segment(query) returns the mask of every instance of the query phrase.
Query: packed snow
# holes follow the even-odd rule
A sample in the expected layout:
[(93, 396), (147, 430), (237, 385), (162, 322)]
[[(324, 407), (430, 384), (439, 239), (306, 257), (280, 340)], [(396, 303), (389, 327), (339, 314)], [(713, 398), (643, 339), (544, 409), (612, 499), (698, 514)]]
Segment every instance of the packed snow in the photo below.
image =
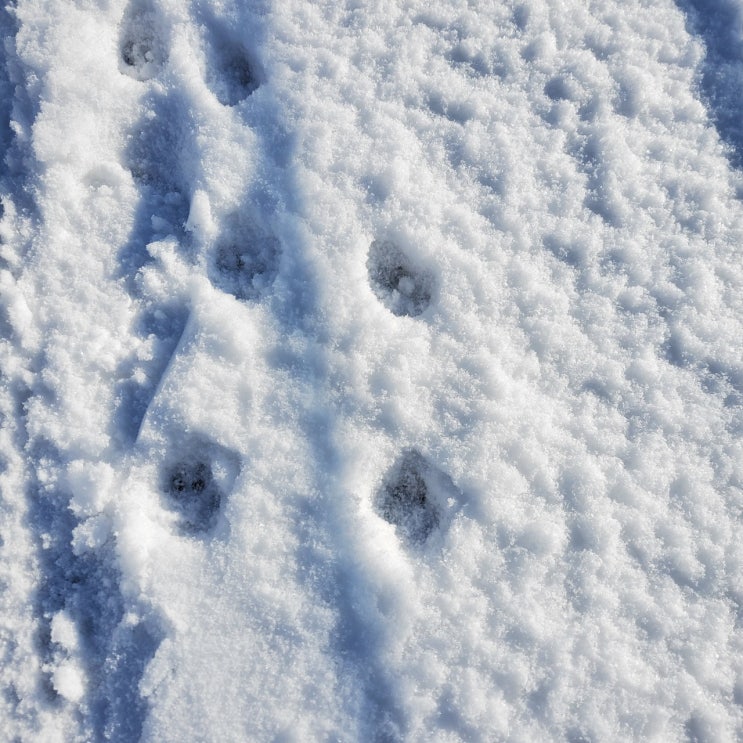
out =
[(11, 0), (0, 13), (0, 146), (0, 688), (0, 739), (11, 742), (482, 741), (733, 741), (743, 737), (743, 271), (743, 0), (341, 0)]

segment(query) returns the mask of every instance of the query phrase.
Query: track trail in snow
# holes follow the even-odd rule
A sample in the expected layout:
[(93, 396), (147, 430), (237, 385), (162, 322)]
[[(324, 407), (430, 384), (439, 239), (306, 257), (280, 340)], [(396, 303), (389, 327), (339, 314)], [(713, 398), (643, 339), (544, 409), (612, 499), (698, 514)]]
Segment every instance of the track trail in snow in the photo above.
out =
[[(100, 7), (21, 0), (0, 17), (5, 36), (2, 121), (2, 380), (2, 707), (9, 740), (377, 740), (733, 740), (743, 729), (741, 493), (743, 404), (740, 140), (733, 93), (743, 65), (730, 46), (743, 43), (740, 28), (724, 44), (701, 3), (422, 3), (193, 2), (118, 0)], [(717, 3), (733, 19), (741, 18), (738, 4)]]

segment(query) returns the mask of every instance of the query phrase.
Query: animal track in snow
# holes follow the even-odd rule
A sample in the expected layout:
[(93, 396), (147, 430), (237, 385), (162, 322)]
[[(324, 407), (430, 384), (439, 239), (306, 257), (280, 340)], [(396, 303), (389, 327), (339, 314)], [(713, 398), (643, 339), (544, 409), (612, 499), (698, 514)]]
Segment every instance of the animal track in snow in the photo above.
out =
[(412, 317), (418, 316), (426, 310), (430, 304), (434, 283), (432, 274), (415, 266), (400, 248), (390, 241), (375, 240), (371, 244), (366, 262), (371, 288), (379, 300), (396, 316), (406, 315)]
[(235, 106), (253, 93), (260, 86), (256, 70), (256, 65), (250, 58), (243, 44), (221, 27), (216, 19), (210, 19), (211, 23), (205, 24), (207, 31), (205, 40), (206, 54), (206, 81), (209, 88), (220, 103), (225, 106)]
[(119, 45), (120, 51), (119, 67), (121, 72), (141, 81), (145, 81), (156, 76), (162, 68), (167, 57), (167, 49), (163, 29), (159, 27), (159, 19), (153, 7), (148, 3), (140, 0), (131, 1), (122, 20)]
[(211, 467), (209, 462), (197, 459), (180, 462), (168, 470), (164, 488), (176, 510), (181, 514), (184, 530), (191, 532), (204, 532), (212, 527), (221, 504), (222, 494), (214, 483)]
[(281, 251), (279, 242), (274, 236), (262, 234), (254, 227), (241, 229), (228, 229), (222, 240), (218, 243), (209, 259), (208, 268), (209, 277), (214, 285), (241, 300), (258, 300), (276, 278)]
[(179, 527), (184, 534), (194, 535), (203, 534), (211, 530), (216, 524), (226, 496), (231, 489), (239, 469), (238, 456), (233, 452), (195, 437), (179, 448), (177, 454), (162, 466), (160, 489), (165, 494), (168, 508), (179, 515)]
[(449, 499), (458, 500), (459, 493), (450, 478), (425, 459), (416, 449), (405, 450), (387, 473), (375, 497), (374, 505), (378, 514), (388, 522), (396, 527), (399, 534), (406, 541), (413, 544), (423, 544), (439, 525), (448, 506)]

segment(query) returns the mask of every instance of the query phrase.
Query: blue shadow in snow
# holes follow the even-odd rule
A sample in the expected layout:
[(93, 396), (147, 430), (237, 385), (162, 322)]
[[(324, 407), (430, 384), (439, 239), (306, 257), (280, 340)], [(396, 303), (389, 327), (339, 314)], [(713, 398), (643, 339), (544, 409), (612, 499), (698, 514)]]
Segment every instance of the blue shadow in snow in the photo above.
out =
[[(0, 49), (0, 148), (2, 152), (2, 160), (0, 160), (0, 175), (4, 175), (8, 167), (6, 157), (13, 138), (12, 130), (10, 125), (12, 114), (14, 91), (15, 87), (11, 81), (8, 66), (8, 50), (6, 44), (1, 44)], [(16, 35), (17, 28), (15, 22), (4, 7), (0, 12), (0, 32), (5, 40)]]
[(146, 379), (143, 383), (134, 374), (135, 366), (130, 359), (120, 370), (123, 380), (117, 387), (117, 404), (113, 421), (115, 430), (124, 446), (130, 446), (136, 441), (148, 409), (175, 353), (188, 320), (188, 310), (175, 302), (170, 305), (166, 305), (143, 312), (137, 326), (137, 332), (143, 339), (153, 335), (155, 353), (152, 360), (142, 367), (146, 369)]
[(736, 168), (743, 168), (743, 56), (743, 8), (730, 0), (676, 0), (678, 7), (686, 13), (688, 30), (702, 39), (707, 49), (700, 82), (702, 99), (710, 112), (710, 116), (718, 131), (720, 137), (729, 149), (728, 155), (731, 165)]
[(188, 179), (183, 173), (181, 154), (194, 148), (187, 132), (189, 120), (187, 102), (180, 94), (151, 94), (144, 106), (146, 113), (133, 129), (125, 153), (125, 163), (131, 172), (140, 194), (129, 239), (118, 253), (119, 270), (116, 277), (127, 279), (132, 295), (139, 293), (135, 284), (136, 273), (152, 260), (146, 247), (148, 243), (171, 236), (176, 238), (181, 246), (186, 247), (189, 238), (183, 227), (188, 217), (189, 199), (184, 187)]
[[(28, 71), (16, 55), (15, 48), (15, 38), (19, 25), (17, 19), (8, 10), (10, 3), (0, 9), (0, 36), (4, 42), (0, 46), (0, 191), (4, 198), (10, 198), (17, 210), (33, 217), (37, 215), (36, 206), (27, 183), (33, 174), (28, 164), (32, 161), (30, 132), (40, 107), (39, 98), (30, 96), (27, 90)], [(4, 207), (0, 202), (0, 219), (4, 213)], [(16, 128), (22, 132), (22, 136), (16, 136)], [(6, 262), (0, 258), (0, 266)]]
[[(65, 651), (53, 641), (51, 627), (56, 612), (65, 611), (79, 629), (81, 659), (89, 681), (84, 727), (91, 740), (115, 740), (124, 743), (134, 743), (140, 739), (148, 707), (139, 692), (139, 682), (148, 663), (156, 651), (161, 638), (144, 623), (131, 624), (123, 622), (125, 607), (119, 588), (120, 579), (112, 543), (78, 555), (73, 548), (73, 533), (78, 522), (69, 509), (69, 496), (56, 488), (43, 488), (32, 474), (27, 492), (29, 506), (28, 524), (41, 546), (38, 553), (40, 573), (34, 604), (38, 625), (38, 649), (44, 662), (52, 665), (65, 657)], [(61, 468), (64, 463), (60, 452), (49, 443), (36, 443), (28, 450), (32, 461)], [(60, 702), (49, 675), (42, 681), (50, 704), (54, 705)]]

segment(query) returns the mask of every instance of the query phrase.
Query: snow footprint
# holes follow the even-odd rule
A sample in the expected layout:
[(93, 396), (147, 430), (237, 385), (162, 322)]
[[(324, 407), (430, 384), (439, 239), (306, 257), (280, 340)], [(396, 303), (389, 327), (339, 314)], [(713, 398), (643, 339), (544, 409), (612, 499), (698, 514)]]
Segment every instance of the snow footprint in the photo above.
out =
[(153, 6), (145, 0), (131, 0), (122, 20), (119, 46), (120, 52), (119, 67), (121, 72), (140, 81), (145, 81), (156, 76), (162, 68), (167, 58), (167, 47), (163, 25)]
[(392, 242), (375, 240), (370, 245), (366, 264), (371, 288), (377, 297), (394, 315), (415, 317), (423, 313), (430, 305), (434, 284), (433, 274), (415, 266), (405, 253)]
[(236, 453), (199, 438), (193, 438), (180, 447), (179, 451), (162, 465), (160, 489), (165, 496), (167, 508), (178, 515), (178, 525), (181, 532), (187, 535), (199, 535), (211, 531), (217, 523), (226, 495), (230, 492), (239, 471), (239, 459)]
[(253, 93), (259, 86), (256, 63), (252, 59), (243, 44), (230, 32), (212, 17), (204, 24), (207, 29), (205, 40), (206, 62), (206, 81), (209, 88), (220, 103), (225, 106), (235, 106)]
[(174, 509), (181, 515), (183, 530), (195, 533), (208, 531), (213, 525), (221, 504), (222, 494), (214, 483), (211, 465), (206, 461), (198, 458), (179, 462), (166, 470), (164, 488)]
[(413, 544), (423, 544), (434, 530), (438, 528), (452, 506), (460, 500), (461, 494), (448, 476), (423, 457), (419, 451), (411, 449), (403, 452), (387, 473), (374, 499), (374, 508), (381, 517), (396, 527), (398, 533), (404, 541)]
[(238, 224), (226, 230), (210, 256), (207, 269), (210, 280), (215, 286), (241, 300), (258, 300), (271, 285), (277, 276), (281, 251), (279, 241), (271, 235), (264, 234), (252, 225), (241, 229)]

